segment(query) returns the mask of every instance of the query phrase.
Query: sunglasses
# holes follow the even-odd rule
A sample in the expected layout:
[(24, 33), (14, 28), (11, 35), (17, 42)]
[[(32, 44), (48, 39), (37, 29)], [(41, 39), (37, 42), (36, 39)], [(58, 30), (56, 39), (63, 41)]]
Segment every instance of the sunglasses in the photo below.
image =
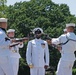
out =
[(35, 31), (35, 34), (41, 34), (41, 31)]

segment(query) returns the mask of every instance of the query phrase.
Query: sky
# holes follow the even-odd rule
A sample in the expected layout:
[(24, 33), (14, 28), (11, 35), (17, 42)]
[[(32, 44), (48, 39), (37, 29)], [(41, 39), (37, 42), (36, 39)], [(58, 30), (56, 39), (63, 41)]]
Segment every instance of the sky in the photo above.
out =
[[(76, 0), (51, 0), (55, 3), (58, 4), (62, 4), (63, 3), (68, 5), (71, 13), (72, 14), (76, 16), (76, 8), (75, 10), (76, 4)], [(31, 1), (29, 0), (7, 0), (7, 5), (12, 5), (16, 3), (17, 2), (23, 1), (21, 2), (26, 1)]]

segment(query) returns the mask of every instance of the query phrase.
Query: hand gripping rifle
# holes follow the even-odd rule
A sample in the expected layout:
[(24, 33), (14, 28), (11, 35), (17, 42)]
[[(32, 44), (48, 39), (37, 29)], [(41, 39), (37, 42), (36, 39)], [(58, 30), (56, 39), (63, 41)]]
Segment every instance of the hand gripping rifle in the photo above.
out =
[(47, 41), (48, 45), (53, 47), (57, 49), (61, 48), (61, 47), (60, 43), (59, 45), (52, 44), (52, 39), (53, 38), (49, 37), (49, 35), (45, 35), (45, 40)]

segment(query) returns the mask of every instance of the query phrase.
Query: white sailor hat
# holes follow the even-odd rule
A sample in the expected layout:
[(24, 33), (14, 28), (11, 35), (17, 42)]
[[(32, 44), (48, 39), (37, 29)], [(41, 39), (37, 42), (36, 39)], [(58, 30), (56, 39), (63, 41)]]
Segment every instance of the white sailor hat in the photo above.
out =
[(75, 24), (74, 23), (73, 23), (66, 24), (66, 27), (70, 27), (71, 26), (75, 27)]
[(11, 32), (15, 32), (15, 30), (14, 29), (10, 29), (6, 31), (8, 32), (7, 33)]
[(7, 19), (5, 18), (0, 18), (0, 22), (7, 22)]
[(43, 30), (40, 28), (36, 28), (34, 29), (33, 30), (33, 34), (35, 34), (35, 31), (40, 30), (43, 35)]
[(67, 32), (67, 29), (62, 30), (65, 32)]

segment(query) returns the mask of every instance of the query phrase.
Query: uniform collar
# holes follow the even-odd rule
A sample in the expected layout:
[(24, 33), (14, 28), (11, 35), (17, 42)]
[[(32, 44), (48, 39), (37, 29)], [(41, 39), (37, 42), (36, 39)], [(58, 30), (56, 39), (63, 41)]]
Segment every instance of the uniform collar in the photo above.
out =
[(6, 30), (4, 28), (0, 28), (0, 29), (6, 33)]
[(76, 40), (76, 34), (75, 36), (74, 32), (68, 32), (66, 35), (71, 39)]
[(70, 35), (68, 34), (72, 35), (75, 33), (73, 32), (68, 32), (67, 35)]
[(39, 39), (35, 38), (36, 41), (40, 41), (41, 39), (42, 38)]

